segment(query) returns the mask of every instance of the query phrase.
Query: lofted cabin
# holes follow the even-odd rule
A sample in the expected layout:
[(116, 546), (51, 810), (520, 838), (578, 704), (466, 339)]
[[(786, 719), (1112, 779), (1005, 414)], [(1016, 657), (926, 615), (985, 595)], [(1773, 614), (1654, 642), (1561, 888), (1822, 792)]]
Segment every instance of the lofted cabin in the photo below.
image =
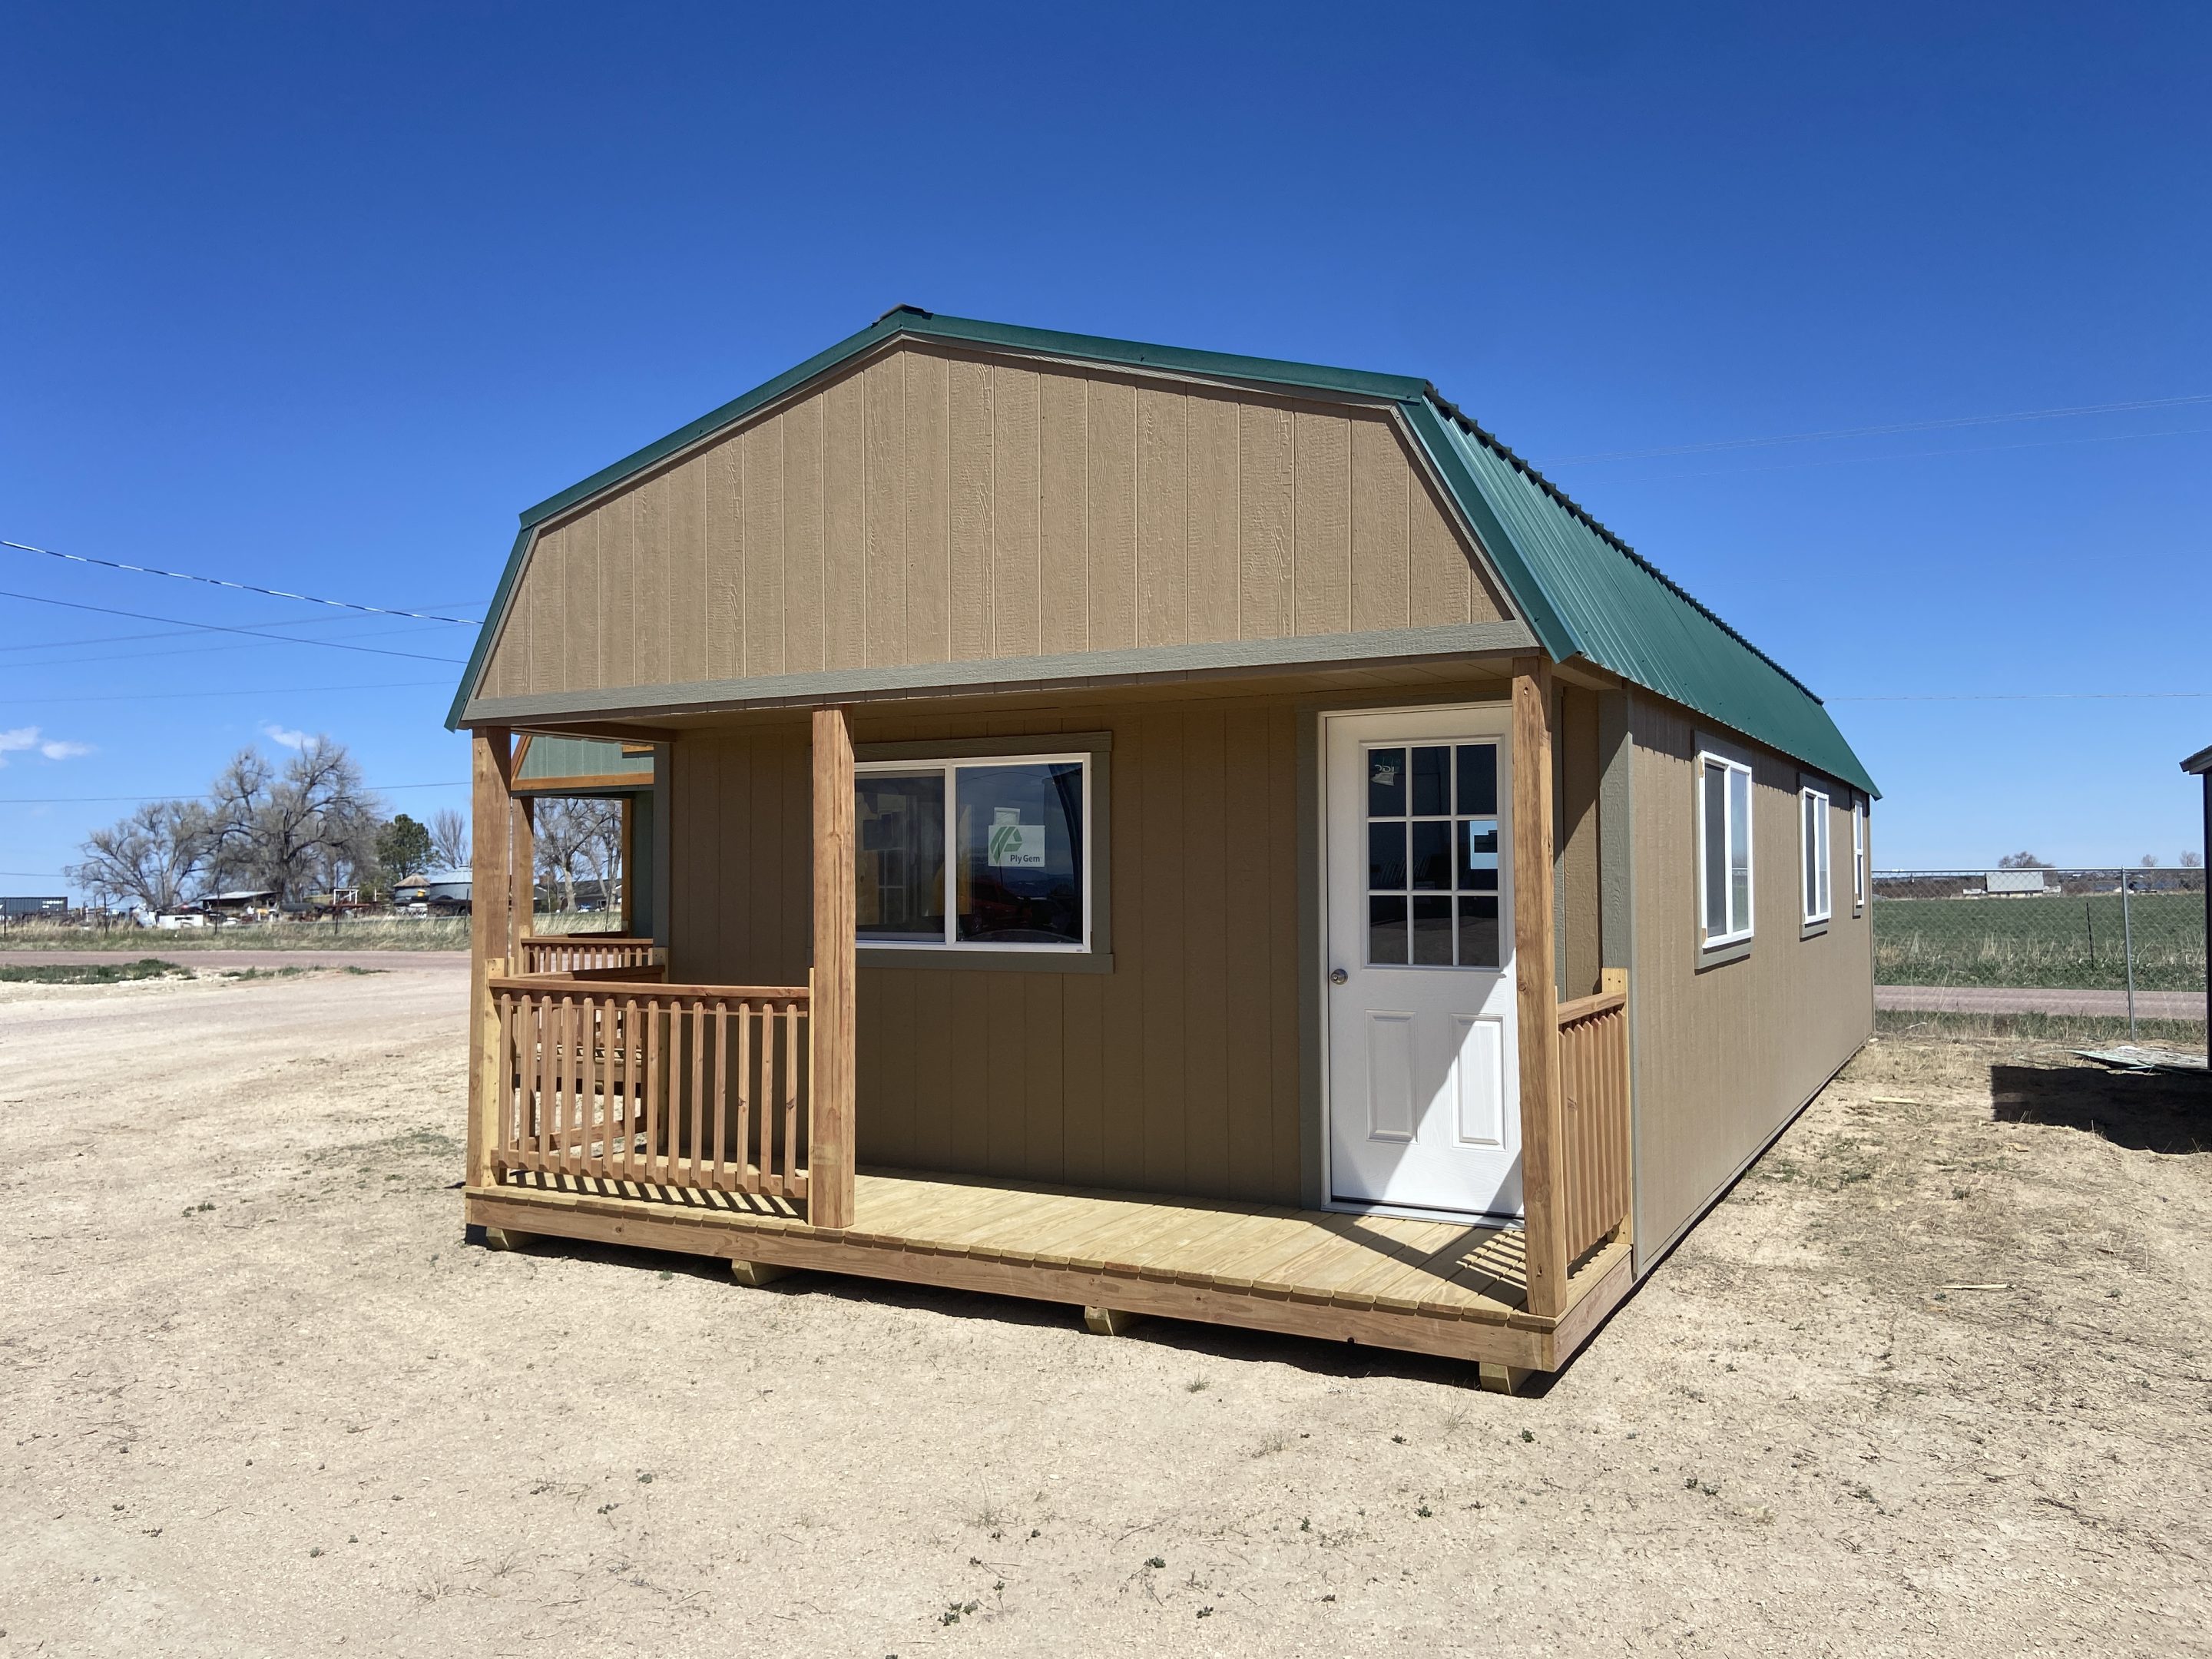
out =
[[(1065, 1303), (1103, 1331), (1162, 1315), (1460, 1358), (1495, 1387), (1561, 1365), (1872, 1030), (1867, 775), (1817, 697), (1419, 380), (1054, 333), (905, 309), (528, 512), (452, 711), (474, 749), (474, 980), (465, 1218), (489, 1239), (586, 1237), (723, 1257), (749, 1282), (797, 1267)], [(585, 792), (621, 795), (638, 876), (617, 930), (542, 939), (531, 932), (532, 800)]]

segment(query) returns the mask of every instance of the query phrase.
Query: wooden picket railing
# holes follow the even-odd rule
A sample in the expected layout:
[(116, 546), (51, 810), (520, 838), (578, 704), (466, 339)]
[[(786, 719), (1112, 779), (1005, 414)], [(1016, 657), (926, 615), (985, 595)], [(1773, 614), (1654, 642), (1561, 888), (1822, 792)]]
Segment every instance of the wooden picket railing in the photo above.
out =
[(523, 973), (529, 975), (572, 974), (582, 971), (645, 967), (652, 963), (654, 945), (649, 938), (585, 933), (527, 935), (520, 939)]
[(495, 1182), (514, 1174), (594, 1177), (604, 1182), (804, 1200), (808, 1193), (807, 1140), (811, 998), (807, 988), (710, 987), (533, 975), (489, 979), (494, 1048), (489, 1158)]
[(1626, 992), (1614, 991), (1560, 1003), (1558, 1010), (1563, 1112), (1563, 1189), (1566, 1261), (1573, 1262), (1620, 1226), (1627, 1216), (1630, 1205), (1630, 1080)]

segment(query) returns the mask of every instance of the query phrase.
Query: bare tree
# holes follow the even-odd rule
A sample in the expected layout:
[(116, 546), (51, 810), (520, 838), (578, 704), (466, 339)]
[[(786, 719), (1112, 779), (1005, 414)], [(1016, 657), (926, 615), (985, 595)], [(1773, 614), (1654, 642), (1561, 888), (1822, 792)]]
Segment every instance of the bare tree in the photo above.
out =
[(441, 808), (434, 814), (429, 827), (434, 857), (447, 869), (465, 869), (470, 866), (471, 860), (468, 823), (462, 812), (452, 808)]
[(533, 814), (535, 855), (538, 872), (553, 884), (556, 907), (566, 913), (575, 911), (577, 870), (593, 831), (587, 814), (580, 810), (591, 803), (566, 798), (540, 798), (535, 803)]
[(211, 811), (215, 826), (210, 873), (218, 883), (240, 881), (275, 890), (281, 902), (303, 889), (315, 877), (335, 887), (348, 878), (357, 882), (374, 868), (374, 838), (380, 817), (378, 800), (365, 787), (359, 768), (342, 744), (316, 735), (278, 769), (253, 749), (243, 750), (217, 777), (212, 793)]
[(2203, 867), (2203, 855), (2194, 851), (2186, 851), (2180, 854), (2179, 862), (2180, 867), (2185, 869), (2196, 869)]
[(578, 858), (592, 879), (599, 884), (603, 906), (611, 913), (618, 911), (617, 885), (621, 878), (622, 809), (619, 801), (603, 798), (582, 798), (570, 801), (583, 834)]
[(2005, 870), (2051, 868), (2046, 861), (2032, 853), (2023, 851), (2003, 855), (1998, 860), (1997, 868)]
[(2158, 867), (2160, 863), (2159, 854), (2147, 854), (2142, 856), (2141, 862), (2142, 867), (2148, 869)]
[(205, 806), (197, 802), (171, 800), (144, 803), (114, 825), (94, 832), (82, 845), (82, 860), (64, 872), (78, 884), (104, 897), (110, 893), (130, 898), (156, 912), (173, 908), (182, 899), (185, 887), (205, 864), (212, 848), (214, 825)]

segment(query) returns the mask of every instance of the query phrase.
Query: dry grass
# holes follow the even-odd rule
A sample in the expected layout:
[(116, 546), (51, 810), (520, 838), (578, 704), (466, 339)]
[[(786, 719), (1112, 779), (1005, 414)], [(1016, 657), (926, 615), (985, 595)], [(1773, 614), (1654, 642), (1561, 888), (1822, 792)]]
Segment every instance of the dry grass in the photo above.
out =
[[(2106, 1047), (2131, 1040), (2125, 1018), (2030, 1012), (1992, 1013), (1901, 1011), (1879, 1011), (1876, 1016), (1876, 1032), (1884, 1037), (1902, 1042), (1978, 1041), (1996, 1043), (2066, 1048)], [(2134, 1041), (2201, 1054), (2204, 1052), (2207, 1034), (2204, 1022), (2144, 1018), (2137, 1020)]]
[[(385, 916), (319, 921), (278, 921), (201, 929), (157, 930), (117, 925), (105, 929), (32, 921), (13, 924), (0, 942), (0, 950), (142, 951), (153, 945), (166, 952), (200, 951), (463, 951), (470, 946), (470, 919), (465, 916)], [(614, 919), (602, 914), (547, 913), (535, 917), (532, 928), (540, 933), (612, 932)]]

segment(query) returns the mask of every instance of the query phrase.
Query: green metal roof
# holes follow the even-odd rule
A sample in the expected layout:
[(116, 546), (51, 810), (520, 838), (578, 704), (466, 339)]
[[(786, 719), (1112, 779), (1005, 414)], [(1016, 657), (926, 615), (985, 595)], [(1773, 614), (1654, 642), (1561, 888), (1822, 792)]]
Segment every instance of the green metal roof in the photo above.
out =
[(1005, 348), (1092, 362), (1152, 368), (1231, 381), (1352, 394), (1395, 403), (1436, 466), (1534, 633), (1554, 661), (1582, 657), (1844, 782), (1880, 793), (1819, 697), (1443, 398), (1429, 382), (1412, 378), (1169, 347), (938, 315), (900, 306), (859, 333), (528, 510), (447, 719), (456, 726), (483, 669), (536, 526), (781, 398), (848, 361), (897, 336)]
[(632, 780), (637, 787), (650, 788), (655, 777), (655, 760), (653, 755), (625, 756), (618, 741), (545, 735), (532, 738), (514, 781), (520, 790), (549, 779), (582, 777), (622, 777)]

